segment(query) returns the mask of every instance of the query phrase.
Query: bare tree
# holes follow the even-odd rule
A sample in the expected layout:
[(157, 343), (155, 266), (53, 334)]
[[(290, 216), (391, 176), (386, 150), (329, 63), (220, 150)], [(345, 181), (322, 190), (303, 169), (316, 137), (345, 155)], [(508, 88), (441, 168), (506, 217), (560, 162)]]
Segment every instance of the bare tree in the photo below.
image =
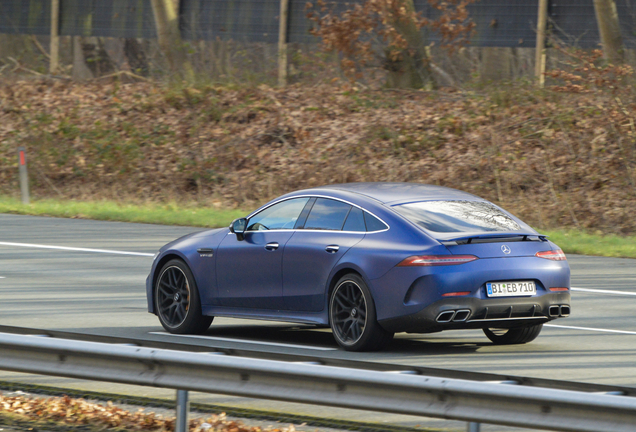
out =
[[(430, 85), (434, 83), (434, 78), (431, 71), (429, 58), (426, 51), (426, 40), (423, 38), (419, 28), (414, 20), (405, 20), (395, 19), (392, 24), (402, 36), (410, 49), (404, 51), (402, 56), (393, 59), (390, 55), (386, 56), (385, 68), (388, 70), (387, 83), (388, 87), (403, 88), (420, 88), (426, 85)], [(402, 7), (410, 14), (415, 15), (415, 9), (413, 0), (403, 0)]]
[(168, 62), (172, 72), (177, 76), (188, 81), (194, 81), (194, 71), (192, 65), (188, 59), (183, 44), (179, 27), (179, 0), (151, 0), (156, 27), (158, 42)]
[(440, 13), (436, 20), (427, 19), (416, 12), (413, 0), (367, 0), (364, 4), (358, 2), (340, 14), (334, 13), (335, 7), (328, 8), (326, 0), (316, 0), (318, 8), (309, 11), (308, 18), (317, 25), (310, 32), (322, 39), (323, 47), (328, 51), (336, 51), (342, 55), (341, 64), (346, 75), (353, 80), (363, 77), (363, 68), (371, 65), (375, 59), (382, 59), (382, 65), (387, 72), (387, 83), (388, 87), (408, 88), (434, 87), (436, 83), (432, 71), (449, 76), (432, 63), (427, 48), (428, 44), (422, 29), (426, 27), (439, 33), (441, 37), (440, 45), (452, 53), (457, 49), (467, 44), (475, 24), (470, 20), (466, 7), (477, 0), (428, 0), (429, 4)]
[(595, 12), (605, 58), (612, 63), (623, 63), (623, 58), (622, 35), (621, 37), (618, 15), (616, 5), (614, 0), (594, 0)]
[(145, 52), (142, 46), (136, 38), (125, 38), (123, 51), (132, 72), (142, 76), (149, 76), (149, 63)]
[(72, 76), (74, 80), (80, 81), (87, 80), (114, 72), (117, 67), (104, 47), (104, 38), (100, 38), (92, 36), (87, 37), (79, 36), (73, 36), (73, 63)]

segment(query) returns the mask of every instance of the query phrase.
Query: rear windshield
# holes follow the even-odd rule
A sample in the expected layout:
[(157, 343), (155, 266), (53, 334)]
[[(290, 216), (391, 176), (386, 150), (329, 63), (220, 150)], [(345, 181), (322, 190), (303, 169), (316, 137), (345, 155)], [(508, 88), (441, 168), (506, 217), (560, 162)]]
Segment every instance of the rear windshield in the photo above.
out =
[(406, 218), (427, 230), (440, 233), (469, 232), (517, 231), (522, 228), (509, 216), (490, 203), (477, 201), (425, 201), (394, 206), (393, 208)]

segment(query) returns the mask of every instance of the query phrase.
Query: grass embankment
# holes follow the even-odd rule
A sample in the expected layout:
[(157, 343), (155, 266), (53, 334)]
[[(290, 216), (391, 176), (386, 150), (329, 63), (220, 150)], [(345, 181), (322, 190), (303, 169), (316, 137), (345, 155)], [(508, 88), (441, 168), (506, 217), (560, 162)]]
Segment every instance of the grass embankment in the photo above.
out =
[(0, 213), (87, 219), (171, 225), (206, 227), (215, 227), (228, 226), (233, 219), (244, 216), (249, 212), (238, 210), (229, 210), (174, 203), (162, 204), (151, 203), (143, 204), (124, 204), (106, 200), (96, 201), (79, 201), (48, 199), (33, 201), (29, 205), (24, 205), (17, 199), (0, 195)]
[[(28, 205), (23, 205), (18, 199), (0, 196), (0, 213), (7, 213), (44, 216), (93, 219), (98, 220), (145, 223), (191, 226), (212, 228), (226, 226), (235, 218), (245, 216), (250, 211), (217, 209), (193, 205), (172, 204), (123, 204), (110, 201), (79, 202), (48, 199), (35, 201)], [(551, 240), (560, 246), (566, 253), (615, 257), (636, 258), (636, 237), (596, 234), (588, 233), (578, 230), (538, 230), (543, 234), (549, 235)]]
[(33, 81), (0, 82), (0, 190), (7, 195), (18, 193), (16, 147), (27, 147), (31, 191), (42, 200), (24, 208), (12, 199), (0, 199), (1, 212), (209, 227), (224, 226), (246, 211), (221, 209), (252, 209), (285, 192), (326, 184), (371, 181), (402, 181), (435, 184), (463, 190), (491, 200), (551, 236), (566, 252), (636, 258), (636, 96), (630, 91), (609, 92), (591, 87), (572, 95), (518, 83), (477, 90), (420, 91), (354, 90), (325, 83), (311, 88), (298, 85), (283, 88), (222, 86), (168, 87), (155, 83), (80, 83)]
[(584, 232), (576, 230), (541, 230), (539, 231), (549, 236), (550, 240), (557, 244), (563, 249), (566, 254), (574, 254), (591, 255), (611, 257), (636, 258), (636, 236), (602, 235)]
[(31, 81), (0, 82), (0, 188), (6, 195), (18, 190), (16, 147), (27, 147), (31, 190), (36, 197), (84, 201), (111, 200), (117, 202), (196, 202), (198, 206), (250, 209), (286, 192), (326, 184), (371, 181), (404, 181), (442, 185), (470, 192), (499, 204), (532, 225), (549, 229), (574, 229), (586, 232), (634, 236), (636, 232), (636, 95), (626, 91), (614, 93), (591, 88), (574, 95), (517, 83), (473, 90), (415, 91), (359, 90), (328, 84), (309, 87), (298, 84), (284, 88), (216, 85), (179, 88), (150, 83)]

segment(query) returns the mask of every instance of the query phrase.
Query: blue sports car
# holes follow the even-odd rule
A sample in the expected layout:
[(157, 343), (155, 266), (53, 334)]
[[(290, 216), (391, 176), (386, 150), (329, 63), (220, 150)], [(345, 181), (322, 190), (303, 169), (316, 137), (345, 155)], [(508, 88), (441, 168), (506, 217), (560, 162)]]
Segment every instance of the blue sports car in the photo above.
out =
[(427, 333), (456, 329), (482, 329), (490, 340), (497, 344), (517, 344), (529, 342), (538, 336), (544, 323), (570, 314), (570, 270), (564, 254), (556, 245), (514, 216), (490, 202), (471, 194), (449, 188), (413, 183), (351, 183), (302, 190), (279, 197), (245, 217), (235, 220), (229, 227), (190, 234), (163, 246), (155, 257), (147, 282), (148, 310), (158, 316), (163, 328), (172, 333), (201, 333), (207, 330), (215, 316), (248, 318), (330, 326), (336, 341), (344, 349), (353, 351), (376, 350), (385, 346), (396, 332)]

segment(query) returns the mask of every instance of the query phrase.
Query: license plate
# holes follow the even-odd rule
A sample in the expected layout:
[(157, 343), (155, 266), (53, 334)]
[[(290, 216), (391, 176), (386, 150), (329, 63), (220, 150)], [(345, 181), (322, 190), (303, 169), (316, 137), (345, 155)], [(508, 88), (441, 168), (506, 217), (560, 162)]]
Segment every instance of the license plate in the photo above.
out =
[(536, 286), (534, 282), (530, 281), (517, 281), (515, 282), (507, 282), (487, 283), (486, 285), (488, 297), (523, 296), (530, 296), (536, 294)]

